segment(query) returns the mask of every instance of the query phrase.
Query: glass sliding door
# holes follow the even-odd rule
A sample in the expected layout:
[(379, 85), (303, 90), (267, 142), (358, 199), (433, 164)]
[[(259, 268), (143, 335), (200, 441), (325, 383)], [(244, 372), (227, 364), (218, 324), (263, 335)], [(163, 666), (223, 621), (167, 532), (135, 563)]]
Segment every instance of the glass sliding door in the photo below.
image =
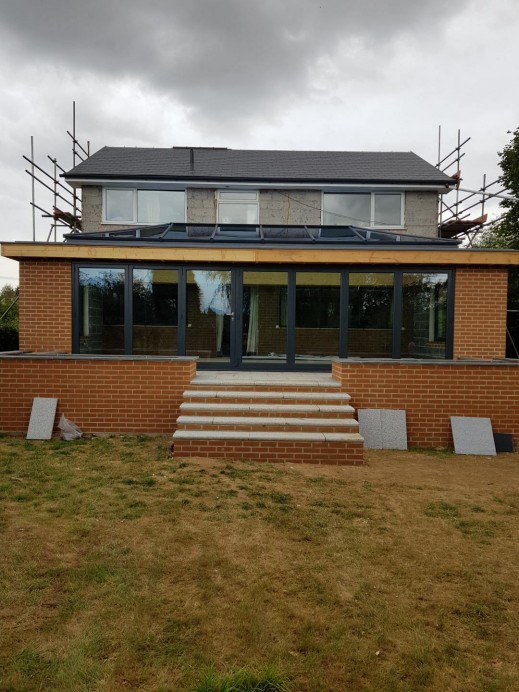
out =
[(287, 364), (287, 313), (288, 273), (277, 271), (243, 271), (241, 334), (242, 364), (246, 365), (263, 364)]
[(321, 362), (328, 362), (332, 356), (339, 356), (340, 306), (340, 288), (341, 278), (339, 273), (327, 272), (296, 272), (295, 309), (295, 364), (306, 364), (310, 365)]
[(137, 355), (177, 355), (178, 303), (178, 271), (166, 269), (133, 269), (132, 295), (133, 299), (133, 312), (132, 329), (133, 353)]
[(187, 270), (186, 277), (187, 314), (186, 337), (186, 355), (198, 356), (201, 363), (225, 364), (231, 362), (231, 356), (235, 351), (232, 341), (234, 319), (232, 283), (232, 274), (230, 270), (194, 270)]
[(79, 352), (93, 354), (125, 354), (125, 269), (116, 267), (110, 268), (99, 268), (79, 267), (78, 272), (78, 292)]
[(442, 359), (446, 357), (448, 289), (448, 273), (404, 272), (402, 278), (402, 311), (401, 358), (421, 358)]
[(348, 329), (347, 340), (349, 357), (382, 358), (391, 358), (393, 351), (393, 315), (394, 293), (394, 273), (356, 272), (350, 272), (348, 284)]

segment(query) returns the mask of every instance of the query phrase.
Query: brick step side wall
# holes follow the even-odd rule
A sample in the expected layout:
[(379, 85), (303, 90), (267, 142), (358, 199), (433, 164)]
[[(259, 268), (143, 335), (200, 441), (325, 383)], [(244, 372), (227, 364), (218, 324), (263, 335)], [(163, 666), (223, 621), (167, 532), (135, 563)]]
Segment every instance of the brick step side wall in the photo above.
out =
[(303, 463), (334, 465), (364, 465), (363, 442), (351, 442), (346, 445), (339, 442), (294, 442), (270, 440), (263, 440), (259, 443), (251, 441), (227, 440), (174, 440), (174, 451), (175, 457), (191, 457), (214, 458), (276, 462)]

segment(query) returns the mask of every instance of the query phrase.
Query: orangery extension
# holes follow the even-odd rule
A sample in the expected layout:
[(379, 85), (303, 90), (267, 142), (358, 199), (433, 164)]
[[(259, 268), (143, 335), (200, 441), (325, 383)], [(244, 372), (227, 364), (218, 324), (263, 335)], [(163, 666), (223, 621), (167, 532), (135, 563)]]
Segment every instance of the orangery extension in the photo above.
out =
[(451, 446), (450, 415), (490, 417), (494, 428), (519, 436), (519, 361), (505, 358), (508, 269), (519, 264), (519, 252), (462, 248), (458, 239), (438, 236), (438, 198), (454, 188), (456, 181), (411, 152), (339, 152), (255, 151), (178, 147), (159, 149), (105, 147), (65, 174), (66, 182), (82, 193), (81, 231), (67, 234), (62, 242), (4, 242), (1, 254), (20, 263), (20, 352), (0, 354), (1, 432), (25, 433), (34, 397), (57, 397), (60, 412), (89, 433), (174, 433), (175, 455), (349, 464), (363, 463), (363, 445), (355, 413), (358, 408), (405, 409), (409, 445), (421, 447)]

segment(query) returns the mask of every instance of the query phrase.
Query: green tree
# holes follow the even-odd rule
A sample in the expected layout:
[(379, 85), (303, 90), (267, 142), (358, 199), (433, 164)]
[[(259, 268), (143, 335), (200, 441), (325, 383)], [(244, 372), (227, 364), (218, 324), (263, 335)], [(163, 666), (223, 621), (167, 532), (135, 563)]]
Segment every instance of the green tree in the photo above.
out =
[(510, 249), (519, 249), (519, 127), (512, 133), (512, 139), (498, 155), (500, 159), (499, 163), (502, 173), (499, 179), (510, 195), (512, 199), (501, 199), (500, 205), (504, 213), (502, 218), (490, 227), (481, 239), (480, 246), (487, 247)]
[(18, 318), (19, 314), (18, 309), (18, 287), (14, 288), (9, 285), (5, 285), (0, 291), (0, 351), (18, 350)]
[[(499, 163), (502, 173), (499, 180), (509, 193), (512, 199), (502, 199), (500, 205), (504, 213), (501, 219), (489, 227), (482, 237), (479, 246), (484, 247), (507, 249), (519, 249), (519, 127), (512, 134), (511, 140), (499, 154)], [(509, 271), (508, 296), (507, 345), (507, 357), (519, 358), (519, 269), (513, 269)]]

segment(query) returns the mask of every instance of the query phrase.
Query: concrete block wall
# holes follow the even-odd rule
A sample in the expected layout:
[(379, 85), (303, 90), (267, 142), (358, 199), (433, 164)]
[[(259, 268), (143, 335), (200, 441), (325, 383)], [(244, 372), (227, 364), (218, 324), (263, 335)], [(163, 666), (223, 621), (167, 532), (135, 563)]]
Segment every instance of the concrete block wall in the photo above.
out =
[(438, 237), (438, 194), (434, 192), (406, 192), (405, 197), (405, 209), (404, 222), (406, 229), (409, 234), (431, 237)]
[[(316, 225), (321, 224), (322, 193), (318, 190), (260, 190), (259, 199), (259, 219), (261, 224)], [(405, 216), (404, 220), (406, 231), (412, 234), (436, 237), (438, 232), (438, 220), (437, 215), (438, 195), (433, 192), (406, 192), (405, 197)], [(216, 190), (211, 188), (187, 188), (186, 193), (186, 206), (187, 212), (186, 221), (190, 223), (216, 224), (217, 212)], [(83, 231), (90, 232), (109, 230), (122, 230), (133, 226), (116, 224), (102, 224), (102, 188), (98, 186), (82, 186), (82, 215)]]

